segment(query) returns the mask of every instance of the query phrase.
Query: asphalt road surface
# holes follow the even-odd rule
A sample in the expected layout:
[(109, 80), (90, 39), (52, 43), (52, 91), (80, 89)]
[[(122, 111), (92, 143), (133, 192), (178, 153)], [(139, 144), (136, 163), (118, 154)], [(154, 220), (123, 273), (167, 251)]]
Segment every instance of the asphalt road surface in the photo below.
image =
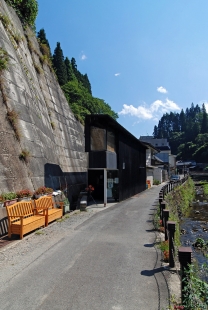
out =
[[(22, 265), (22, 269), (16, 274), (7, 275), (4, 285), (0, 285), (0, 309), (19, 310), (48, 309), (93, 310), (130, 310), (137, 309), (144, 310), (165, 309), (168, 305), (168, 290), (165, 271), (161, 266), (160, 252), (154, 245), (156, 235), (153, 229), (152, 219), (161, 185), (150, 189), (127, 200), (94, 215), (75, 228), (69, 234), (65, 233), (60, 240), (50, 240), (50, 247), (45, 251), (40, 252), (39, 256)], [(2, 275), (8, 271), (4, 266), (4, 270), (0, 270), (0, 283)], [(30, 251), (24, 255), (30, 256)]]

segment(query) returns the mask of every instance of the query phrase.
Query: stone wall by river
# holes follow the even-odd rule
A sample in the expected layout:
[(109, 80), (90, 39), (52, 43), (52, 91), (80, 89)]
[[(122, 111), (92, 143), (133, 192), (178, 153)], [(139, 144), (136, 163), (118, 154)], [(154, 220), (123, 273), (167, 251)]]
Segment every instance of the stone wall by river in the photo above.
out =
[[(10, 20), (9, 27), (5, 27), (0, 19), (0, 47), (8, 52), (9, 56), (9, 68), (2, 73), (0, 79), (0, 192), (11, 191), (16, 191), (25, 188), (33, 190), (40, 186), (45, 185), (54, 189), (63, 188), (67, 187), (69, 198), (72, 199), (86, 183), (87, 157), (84, 151), (84, 130), (82, 125), (77, 121), (72, 113), (54, 74), (46, 62), (41, 62), (42, 56), (36, 36), (32, 31), (23, 29), (20, 21), (14, 11), (2, 0), (0, 1), (0, 12), (1, 16), (5, 16)], [(7, 115), (8, 110), (14, 110), (19, 113), (18, 122), (18, 128), (20, 132), (20, 140), (16, 138), (14, 130), (8, 120)], [(19, 158), (20, 154), (25, 150), (29, 152), (29, 159), (27, 163)], [(21, 39), (18, 45), (14, 39), (16, 34), (20, 35)], [(41, 73), (36, 72), (37, 67), (41, 68)]]

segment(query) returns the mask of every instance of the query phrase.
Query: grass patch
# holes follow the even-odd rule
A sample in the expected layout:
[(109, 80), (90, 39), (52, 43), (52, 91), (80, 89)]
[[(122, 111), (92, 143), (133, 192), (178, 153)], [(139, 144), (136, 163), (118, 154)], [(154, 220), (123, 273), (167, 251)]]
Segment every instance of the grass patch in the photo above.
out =
[(34, 65), (35, 69), (38, 74), (42, 74), (43, 73), (43, 69), (36, 63), (34, 63)]
[(30, 155), (31, 157), (30, 151), (29, 151), (25, 149), (23, 149), (19, 156), (19, 159), (25, 161), (27, 164), (29, 161)]
[(16, 137), (18, 141), (20, 141), (21, 133), (20, 135), (19, 122), (19, 112), (15, 111), (17, 110), (12, 109), (7, 111), (7, 118), (9, 121), (14, 130), (15, 134)]
[(2, 48), (0, 48), (0, 72), (2, 72), (4, 70), (8, 69), (9, 56), (7, 52), (8, 51), (6, 51)]
[(37, 235), (43, 235), (45, 233), (43, 231), (39, 230), (34, 233)]

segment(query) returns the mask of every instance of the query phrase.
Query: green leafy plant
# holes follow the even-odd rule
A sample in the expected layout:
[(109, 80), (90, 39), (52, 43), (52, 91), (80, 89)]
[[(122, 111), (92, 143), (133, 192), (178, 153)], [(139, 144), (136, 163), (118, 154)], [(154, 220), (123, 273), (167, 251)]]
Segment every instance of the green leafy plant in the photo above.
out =
[(169, 251), (169, 241), (167, 240), (168, 241), (163, 241), (159, 244), (159, 248), (160, 248), (162, 252), (167, 251)]
[(204, 264), (200, 267), (196, 265), (192, 264), (190, 265), (189, 265), (185, 273), (186, 273), (186, 277), (184, 280), (184, 299), (183, 304), (185, 308), (185, 309), (194, 310), (198, 309), (199, 310), (204, 309), (204, 310), (208, 309), (208, 284), (200, 278), (207, 277), (208, 275), (208, 268), (206, 264)]
[(160, 184), (159, 180), (154, 180), (153, 183), (153, 185), (159, 185)]
[(193, 245), (193, 246), (201, 249), (202, 250), (206, 250), (208, 246), (208, 242), (206, 242), (202, 237), (201, 239), (200, 237), (196, 239)]
[(7, 52), (8, 51), (6, 51), (2, 48), (0, 46), (0, 72), (1, 72), (6, 69), (8, 69), (9, 56)]
[(30, 26), (34, 29), (35, 27), (35, 22), (38, 12), (38, 2), (35, 0), (5, 0), (9, 5), (13, 7), (23, 24), (26, 24)]
[(11, 23), (11, 22), (8, 16), (4, 15), (1, 13), (0, 14), (0, 19), (2, 23), (6, 30), (7, 29), (8, 31), (8, 28)]
[(8, 192), (6, 193), (2, 193), (1, 196), (3, 200), (4, 201), (8, 200), (12, 200), (16, 198), (17, 198), (17, 196), (15, 192)]

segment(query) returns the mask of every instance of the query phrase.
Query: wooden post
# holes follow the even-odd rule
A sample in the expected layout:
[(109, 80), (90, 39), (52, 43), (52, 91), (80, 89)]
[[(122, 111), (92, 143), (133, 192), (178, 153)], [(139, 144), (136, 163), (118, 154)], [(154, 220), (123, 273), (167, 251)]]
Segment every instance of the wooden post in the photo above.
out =
[(165, 235), (165, 240), (168, 240), (168, 235), (167, 224), (169, 217), (169, 210), (165, 209), (163, 211), (164, 221)]
[(164, 200), (161, 204), (160, 213), (160, 218), (162, 221), (162, 225), (164, 228), (164, 222), (163, 211), (166, 207), (166, 203)]
[(160, 215), (160, 220), (162, 220), (162, 216), (161, 218), (162, 215), (161, 210), (161, 204), (163, 200), (163, 198), (162, 194), (159, 194), (159, 201)]
[(169, 235), (169, 267), (173, 268), (174, 266), (175, 268), (174, 255), (174, 245), (173, 240), (174, 242), (175, 227), (176, 223), (172, 221), (168, 221), (167, 224)]
[(188, 278), (185, 272), (188, 268), (188, 265), (191, 264), (192, 260), (192, 248), (190, 247), (181, 247), (178, 249), (179, 263), (180, 261), (181, 271), (181, 299), (183, 304), (184, 298), (184, 289), (188, 280)]

